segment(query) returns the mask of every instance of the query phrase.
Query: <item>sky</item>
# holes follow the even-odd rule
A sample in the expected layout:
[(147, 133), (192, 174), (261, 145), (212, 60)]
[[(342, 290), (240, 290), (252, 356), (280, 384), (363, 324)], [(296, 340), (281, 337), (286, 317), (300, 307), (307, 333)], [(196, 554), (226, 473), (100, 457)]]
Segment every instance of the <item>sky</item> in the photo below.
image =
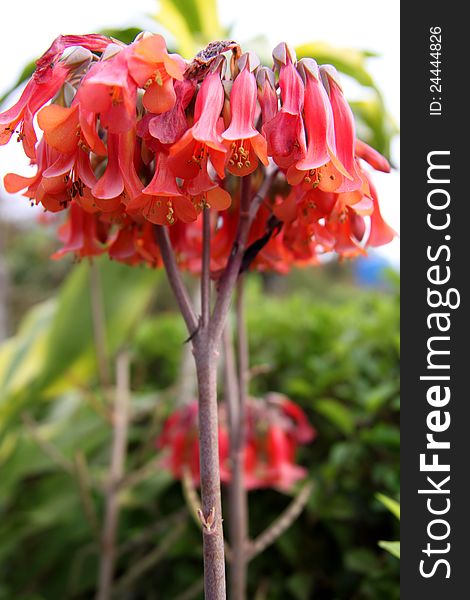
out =
[[(337, 46), (353, 47), (369, 50), (381, 56), (369, 60), (368, 69), (382, 90), (387, 107), (395, 121), (399, 124), (400, 97), (399, 79), (399, 0), (383, 3), (376, 0), (331, 0), (327, 3), (304, 0), (219, 0), (219, 12), (223, 24), (233, 26), (231, 37), (241, 43), (262, 34), (267, 38), (272, 48), (282, 40), (295, 45), (305, 42), (322, 40)], [(0, 95), (12, 86), (26, 63), (37, 58), (46, 50), (57, 35), (89, 33), (105, 28), (116, 28), (134, 25), (143, 29), (152, 29), (152, 21), (150, 16), (156, 12), (159, 0), (80, 0), (74, 3), (61, 0), (27, 0), (2, 2), (2, 34), (0, 38)], [(399, 174), (397, 170), (390, 174), (374, 174), (384, 216), (395, 230), (399, 231), (400, 208), (399, 199)], [(28, 175), (27, 162), (21, 150), (21, 145), (11, 142), (9, 146), (0, 148), (0, 178), (10, 171)], [(10, 196), (0, 201), (2, 212), (20, 218), (31, 215), (28, 199)], [(397, 239), (379, 251), (395, 264), (399, 265), (399, 241)], [(394, 165), (399, 165), (399, 139), (393, 142), (392, 159)], [(349, 98), (353, 99), (358, 90), (344, 86)]]

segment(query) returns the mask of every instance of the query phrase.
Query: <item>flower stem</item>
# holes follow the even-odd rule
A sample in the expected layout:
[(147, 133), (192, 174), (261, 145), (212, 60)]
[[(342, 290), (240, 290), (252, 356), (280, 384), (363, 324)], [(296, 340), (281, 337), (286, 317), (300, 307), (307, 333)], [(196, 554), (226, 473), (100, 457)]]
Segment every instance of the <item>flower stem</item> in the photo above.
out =
[(277, 168), (267, 168), (265, 178), (257, 193), (252, 198), (250, 175), (243, 177), (241, 182), (240, 203), (240, 218), (236, 238), (228, 261), (219, 283), (219, 289), (210, 324), (211, 338), (216, 341), (220, 340), (229, 309), (233, 293), (240, 271), (250, 228), (253, 221), (262, 202), (269, 191), (277, 173)]
[(220, 480), (218, 441), (217, 386), (216, 376), (217, 370), (217, 356), (213, 345), (204, 331), (198, 333), (197, 338), (193, 342), (197, 373), (199, 396), (199, 423), (200, 469), (202, 512), (200, 516), (202, 522), (204, 563), (205, 600), (225, 600), (226, 596), (225, 587), (225, 567)]
[(229, 260), (220, 280), (218, 293), (212, 314), (210, 308), (210, 225), (208, 208), (203, 211), (203, 243), (201, 285), (201, 319), (197, 318), (179, 271), (166, 228), (156, 225), (156, 237), (169, 281), (188, 329), (193, 349), (198, 379), (200, 467), (202, 509), (199, 514), (203, 532), (204, 576), (204, 588), (205, 600), (226, 600), (224, 541), (223, 533), (218, 442), (217, 374), (217, 367), (220, 343), (243, 258), (251, 224), (261, 203), (268, 191), (276, 174), (276, 170), (266, 173), (265, 179), (258, 192), (252, 197), (250, 176), (243, 177), (241, 182), (240, 203), (240, 219), (236, 237)]
[(198, 325), (198, 321), (193, 309), (190, 298), (179, 271), (171, 244), (167, 228), (163, 226), (155, 226), (155, 233), (169, 282), (174, 294), (187, 327), (189, 334), (193, 335), (197, 329)]
[(246, 409), (248, 393), (249, 361), (249, 355), (244, 306), (244, 276), (240, 276), (237, 284), (236, 305), (237, 356), (238, 368), (238, 393), (239, 397), (238, 424), (234, 433), (232, 466), (234, 495), (234, 500), (236, 507), (236, 526), (235, 537), (231, 541), (233, 548), (233, 559), (231, 572), (232, 580), (232, 600), (245, 600), (246, 594), (248, 560), (246, 551), (248, 539), (248, 500), (244, 478), (243, 449), (245, 444), (246, 430)]
[(156, 227), (156, 235), (169, 281), (188, 329), (192, 343), (198, 383), (200, 464), (201, 494), (202, 508), (200, 516), (203, 528), (204, 588), (205, 600), (226, 600), (224, 541), (223, 533), (218, 442), (217, 387), (217, 369), (218, 355), (217, 348), (209, 333), (210, 315), (210, 246), (208, 213), (204, 212), (203, 233), (203, 260), (201, 282), (201, 302), (202, 318), (198, 321), (181, 277), (166, 229), (162, 227)]
[(204, 207), (203, 212), (203, 249), (202, 262), (201, 285), (201, 326), (204, 328), (208, 326), (210, 315), (210, 245), (211, 241), (210, 218), (210, 210), (208, 207)]
[(96, 598), (98, 600), (107, 600), (111, 599), (116, 551), (116, 541), (119, 513), (119, 483), (123, 478), (127, 439), (129, 400), (129, 355), (127, 351), (123, 351), (117, 356), (116, 367), (116, 386), (115, 401), (113, 409), (113, 433), (111, 457), (106, 493), (105, 508), (105, 517), (103, 527), (101, 545), (101, 557), (98, 592)]
[(224, 330), (224, 365), (225, 399), (227, 404), (230, 438), (230, 458), (232, 478), (229, 487), (229, 527), (232, 558), (230, 565), (230, 598), (234, 600), (244, 600), (246, 596), (246, 582), (247, 568), (246, 551), (248, 539), (248, 526), (247, 519), (248, 515), (247, 496), (244, 483), (243, 470), (244, 423), (245, 419), (244, 409), (245, 403), (240, 402), (246, 393), (239, 388), (243, 384), (239, 376), (240, 372), (237, 368), (234, 355), (232, 333), (228, 323)]

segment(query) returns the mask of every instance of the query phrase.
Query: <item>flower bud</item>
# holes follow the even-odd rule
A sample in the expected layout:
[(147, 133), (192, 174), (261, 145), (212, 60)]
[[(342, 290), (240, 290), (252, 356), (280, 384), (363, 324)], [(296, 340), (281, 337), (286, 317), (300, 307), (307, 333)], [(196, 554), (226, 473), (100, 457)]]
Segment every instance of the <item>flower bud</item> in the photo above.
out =
[(284, 42), (282, 42), (276, 46), (273, 51), (272, 54), (275, 66), (279, 69), (289, 63), (296, 63), (296, 53), (293, 47)]
[(64, 50), (60, 59), (59, 59), (64, 65), (73, 69), (84, 66), (85, 68), (91, 61), (93, 56), (91, 52), (81, 46), (70, 46)]

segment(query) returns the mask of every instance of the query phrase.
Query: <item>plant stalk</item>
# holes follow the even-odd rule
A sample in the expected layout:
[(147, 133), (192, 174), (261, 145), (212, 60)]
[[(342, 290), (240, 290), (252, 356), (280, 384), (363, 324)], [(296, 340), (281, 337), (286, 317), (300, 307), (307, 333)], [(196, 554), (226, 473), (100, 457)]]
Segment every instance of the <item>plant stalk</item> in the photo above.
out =
[(243, 444), (240, 445), (240, 436), (243, 425), (244, 415), (241, 411), (239, 384), (233, 346), (233, 339), (228, 322), (224, 332), (224, 364), (225, 398), (228, 410), (228, 418), (230, 437), (230, 460), (232, 477), (229, 487), (229, 529), (232, 554), (230, 565), (230, 598), (234, 600), (244, 600), (246, 593), (246, 576), (247, 572), (246, 547), (248, 534), (247, 511), (247, 497), (243, 477)]
[(241, 182), (240, 203), (240, 219), (236, 237), (229, 260), (220, 280), (217, 297), (212, 314), (210, 298), (210, 230), (209, 209), (205, 207), (203, 217), (203, 241), (201, 287), (201, 319), (197, 318), (179, 270), (166, 227), (156, 226), (155, 231), (168, 279), (186, 324), (192, 344), (197, 373), (199, 406), (199, 430), (202, 509), (199, 513), (203, 532), (204, 574), (204, 588), (205, 600), (226, 600), (224, 543), (222, 516), (218, 440), (217, 380), (217, 367), (220, 344), (234, 290), (240, 271), (251, 223), (275, 176), (276, 171), (266, 172), (265, 180), (255, 196), (251, 197), (251, 176), (243, 177)]
[(101, 559), (99, 577), (99, 582), (96, 600), (109, 600), (112, 594), (113, 578), (116, 553), (116, 543), (119, 512), (119, 484), (123, 477), (127, 440), (129, 401), (129, 354), (123, 350), (117, 357), (116, 366), (116, 390), (113, 414), (113, 432), (111, 458), (106, 492), (105, 507), (105, 513), (101, 543)]

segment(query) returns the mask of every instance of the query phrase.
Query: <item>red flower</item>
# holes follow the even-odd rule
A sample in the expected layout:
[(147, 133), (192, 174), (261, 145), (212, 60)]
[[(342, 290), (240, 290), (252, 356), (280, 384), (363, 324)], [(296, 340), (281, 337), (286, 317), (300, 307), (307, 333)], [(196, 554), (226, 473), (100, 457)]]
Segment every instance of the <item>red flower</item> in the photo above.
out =
[(72, 252), (80, 257), (101, 255), (107, 249), (103, 244), (107, 238), (107, 231), (103, 223), (98, 221), (95, 215), (86, 212), (76, 203), (72, 201), (69, 212), (69, 219), (61, 228), (59, 235), (64, 244), (62, 248), (55, 253), (52, 258), (56, 259), (60, 258), (68, 252)]
[(191, 201), (177, 185), (175, 176), (168, 167), (168, 155), (163, 152), (159, 152), (156, 157), (155, 172), (151, 182), (142, 190), (143, 194), (135, 201), (130, 203), (127, 208), (131, 212), (138, 208), (143, 216), (151, 222), (159, 225), (168, 224), (173, 224), (176, 218), (186, 223), (193, 221), (197, 218), (197, 212), (195, 206)]
[(234, 81), (230, 97), (231, 113), (231, 121), (229, 126), (222, 135), (224, 139), (230, 141), (227, 168), (232, 175), (243, 176), (251, 173), (258, 167), (258, 157), (264, 165), (268, 164), (266, 140), (254, 127), (256, 109), (257, 91), (256, 79), (253, 71), (259, 64), (258, 58), (246, 53), (239, 60), (241, 71)]
[[(86, 36), (59, 36), (44, 55), (37, 61), (35, 72), (23, 91), (19, 100), (12, 108), (0, 114), (0, 145), (7, 144), (19, 124), (18, 139), (22, 141), (25, 152), (30, 159), (35, 159), (35, 145), (37, 141), (33, 126), (33, 119), (38, 110), (56, 95), (69, 75), (75, 70), (83, 67), (91, 58), (91, 51), (103, 51), (111, 41), (103, 36), (97, 35), (90, 35)], [(74, 48), (68, 55), (63, 51), (72, 46), (80, 46), (80, 48)]]
[(334, 162), (334, 166), (343, 177), (341, 186), (337, 187), (336, 191), (340, 192), (353, 191), (361, 187), (361, 180), (356, 169), (355, 151), (356, 139), (354, 117), (351, 109), (345, 97), (339, 84), (336, 69), (330, 65), (324, 65), (319, 68), (330, 99), (334, 122), (335, 143), (334, 156), (338, 159)]
[[(167, 451), (161, 464), (170, 470), (175, 478), (181, 478), (186, 468), (191, 476), (195, 485), (199, 485), (200, 473), (198, 430), (198, 404), (196, 400), (176, 411), (166, 420), (161, 434), (157, 440), (157, 447)], [(230, 477), (227, 467), (228, 459), (228, 434), (223, 428), (219, 427), (219, 456), (221, 481), (228, 481)]]
[[(310, 425), (303, 411), (295, 404), (284, 396), (272, 394), (265, 400), (250, 400), (247, 406), (246, 421), (246, 439), (244, 449), (244, 465), (245, 485), (247, 489), (274, 487), (285, 491), (291, 488), (294, 483), (306, 476), (307, 470), (295, 463), (295, 454), (298, 445), (310, 442), (315, 436), (315, 431)], [(185, 407), (174, 412), (165, 422), (162, 432), (157, 441), (157, 447), (165, 451), (162, 465), (169, 469), (176, 478), (181, 478), (186, 467), (190, 473), (195, 483), (199, 484), (199, 450), (197, 420), (197, 402), (195, 401)], [(231, 476), (229, 461), (230, 452), (228, 431), (226, 423), (226, 409), (223, 403), (219, 410), (219, 455), (222, 483), (230, 482)]]
[(276, 115), (278, 111), (278, 99), (276, 91), (274, 72), (269, 68), (260, 66), (257, 70), (256, 76), (258, 88), (258, 99), (261, 109), (262, 121), (263, 125), (272, 120)]
[(171, 147), (169, 166), (176, 176), (186, 179), (195, 178), (204, 163), (204, 159), (208, 156), (219, 177), (224, 178), (225, 155), (227, 150), (223, 144), (220, 130), (223, 124), (220, 116), (224, 100), (224, 92), (220, 76), (220, 68), (207, 76), (201, 86), (197, 96), (194, 114), (194, 125), (184, 133), (182, 137)]
[(273, 50), (273, 58), (280, 70), (279, 79), (279, 85), (281, 92), (282, 107), (273, 119), (265, 123), (263, 130), (268, 142), (268, 153), (281, 168), (287, 168), (304, 156), (306, 149), (306, 142), (302, 114), (304, 103), (304, 85), (295, 65), (296, 58), (295, 51), (282, 42)]
[(145, 108), (152, 113), (157, 114), (163, 113), (171, 109), (175, 104), (176, 96), (172, 80), (182, 80), (184, 72), (187, 66), (183, 59), (177, 54), (170, 55), (167, 50), (165, 41), (161, 35), (142, 34), (132, 46), (132, 53), (129, 58), (129, 71), (139, 87), (146, 87), (142, 102)]
[[(4, 178), (7, 192), (22, 191), (26, 197), (54, 213), (73, 206), (64, 251), (74, 251), (79, 257), (105, 250), (112, 258), (132, 264), (145, 262), (155, 267), (161, 260), (152, 232), (153, 225), (173, 225), (170, 236), (180, 267), (199, 274), (201, 267), (202, 231), (199, 215), (203, 207), (211, 208), (211, 273), (216, 280), (230, 257), (240, 215), (240, 177), (224, 180), (226, 174), (248, 176), (271, 157), (280, 168), (272, 190), (267, 193), (252, 223), (243, 268), (286, 272), (295, 265), (316, 264), (319, 254), (335, 250), (342, 258), (365, 252), (366, 245), (382, 245), (395, 235), (382, 218), (375, 192), (361, 166), (364, 160), (375, 169), (389, 171), (388, 161), (356, 137), (353, 116), (331, 65), (319, 67), (313, 59), (296, 60), (295, 52), (283, 42), (274, 49), (273, 57), (279, 80), (250, 53), (244, 53), (225, 75), (226, 57), (212, 53), (218, 44), (199, 54), (189, 70), (180, 56), (169, 54), (162, 36), (143, 34), (127, 47), (102, 36), (60, 36), (38, 61), (36, 70), (15, 106), (0, 114), (0, 144), (6, 143), (16, 130), (37, 172), (30, 178), (10, 173)], [(261, 184), (261, 172), (252, 177), (253, 196)], [(38, 144), (32, 120), (36, 117), (42, 136)]]
[(114, 134), (125, 132), (134, 127), (136, 118), (136, 103), (137, 85), (129, 73), (128, 61), (132, 50), (131, 46), (124, 48), (114, 44), (107, 48), (100, 61), (94, 64), (83, 79), (77, 94), (77, 100), (84, 109), (96, 115), (100, 114), (100, 124)]

